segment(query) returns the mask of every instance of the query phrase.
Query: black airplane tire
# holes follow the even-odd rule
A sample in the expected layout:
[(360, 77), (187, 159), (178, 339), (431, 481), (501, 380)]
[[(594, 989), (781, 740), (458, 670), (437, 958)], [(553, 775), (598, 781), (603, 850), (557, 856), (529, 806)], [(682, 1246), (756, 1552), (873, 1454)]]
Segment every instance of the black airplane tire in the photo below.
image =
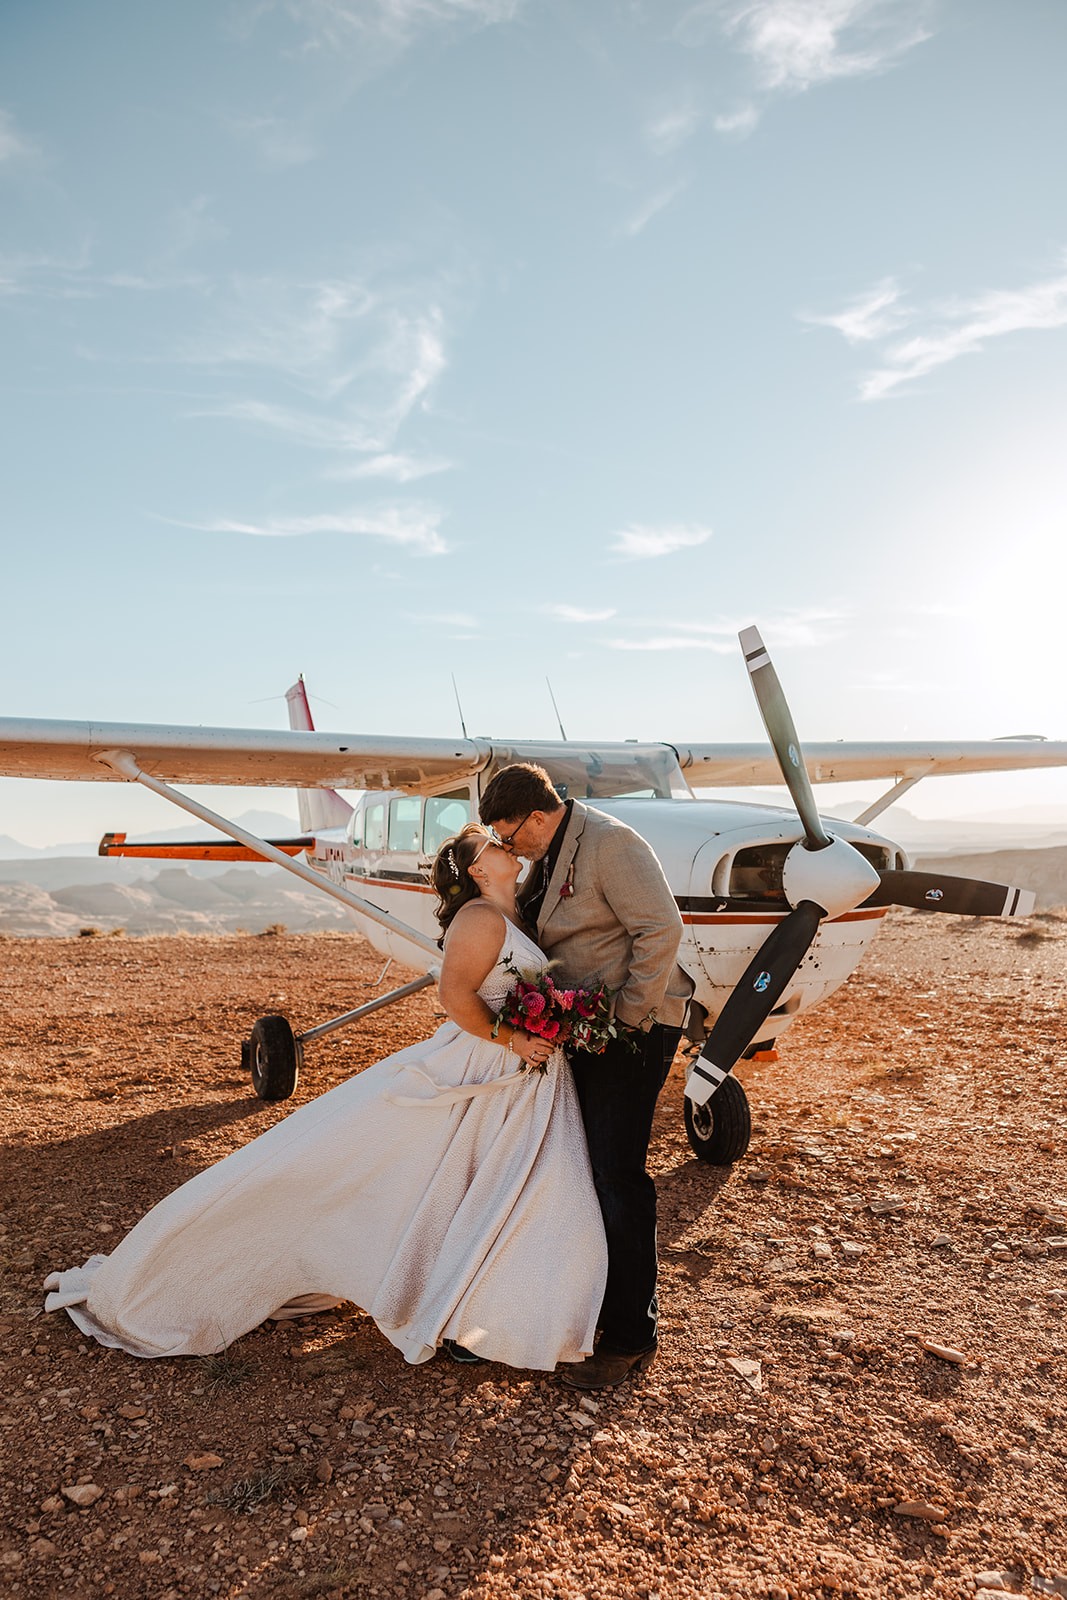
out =
[(744, 1088), (736, 1078), (730, 1074), (704, 1105), (697, 1106), (687, 1096), (684, 1100), (684, 1117), (686, 1133), (692, 1150), (698, 1158), (716, 1166), (728, 1166), (741, 1159), (748, 1149), (752, 1129), (750, 1108)]
[(300, 1061), (300, 1050), (288, 1020), (278, 1014), (258, 1018), (252, 1029), (248, 1047), (248, 1057), (253, 1087), (257, 1096), (268, 1103), (288, 1099), (293, 1093), (297, 1083)]

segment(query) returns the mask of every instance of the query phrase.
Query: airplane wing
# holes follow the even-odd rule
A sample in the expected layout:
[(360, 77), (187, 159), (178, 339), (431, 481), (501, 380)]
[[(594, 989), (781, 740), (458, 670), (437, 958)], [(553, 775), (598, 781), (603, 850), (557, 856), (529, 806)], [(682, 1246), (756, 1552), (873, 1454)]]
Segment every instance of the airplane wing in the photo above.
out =
[[(804, 743), (804, 758), (811, 783), (851, 782), (875, 779), (918, 779), (925, 776), (980, 773), (1067, 766), (1067, 742), (1026, 737), (962, 742), (860, 742)], [(782, 784), (782, 771), (770, 747), (759, 744), (672, 743), (689, 786), (703, 788)]]
[[(125, 782), (102, 758), (113, 751), (130, 751), (143, 771), (163, 782), (281, 788), (430, 789), (465, 780), (492, 760), (494, 744), (482, 739), (420, 739), (297, 730), (238, 729), (0, 718), (0, 777)], [(993, 741), (805, 744), (804, 757), (812, 783), (908, 778), (1067, 766), (1067, 741), (1010, 738)], [(676, 750), (686, 781), (696, 788), (781, 784), (781, 770), (769, 745), (664, 742), (661, 748)], [(626, 745), (539, 741), (536, 745), (510, 740), (503, 742), (511, 759), (543, 760), (605, 749), (634, 750)]]
[(111, 751), (130, 751), (143, 771), (163, 782), (264, 787), (381, 789), (434, 787), (464, 779), (484, 766), (492, 753), (489, 745), (477, 740), (391, 738), (306, 731), (277, 731), (114, 723), (71, 722), (36, 719), (0, 719), (0, 776), (87, 781), (123, 781), (101, 758)]

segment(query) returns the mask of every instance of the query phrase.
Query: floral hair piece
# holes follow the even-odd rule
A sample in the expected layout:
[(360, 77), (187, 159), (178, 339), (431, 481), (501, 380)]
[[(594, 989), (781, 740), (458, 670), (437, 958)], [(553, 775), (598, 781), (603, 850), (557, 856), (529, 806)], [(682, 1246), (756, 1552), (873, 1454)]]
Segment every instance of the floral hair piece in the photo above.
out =
[(458, 880), (460, 876), (460, 872), (453, 848), (450, 846), (447, 850), (445, 856), (446, 863), (453, 877)]

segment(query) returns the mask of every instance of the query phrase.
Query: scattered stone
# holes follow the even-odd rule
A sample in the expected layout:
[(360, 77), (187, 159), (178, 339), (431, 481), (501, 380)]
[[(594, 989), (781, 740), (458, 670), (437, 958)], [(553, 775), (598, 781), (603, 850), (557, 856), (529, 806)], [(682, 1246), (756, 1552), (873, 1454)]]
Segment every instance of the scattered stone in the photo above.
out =
[(327, 1484), (331, 1482), (334, 1475), (334, 1469), (332, 1464), (327, 1458), (323, 1458), (317, 1464), (315, 1470), (315, 1476), (318, 1482), (323, 1484)]
[(832, 1259), (833, 1255), (832, 1247), (824, 1241), (815, 1241), (812, 1245), (812, 1254), (818, 1259)]
[(844, 1255), (852, 1257), (858, 1257), (866, 1253), (866, 1246), (853, 1241), (846, 1240), (841, 1242), (841, 1250)]
[(1035, 1575), (1031, 1577), (1030, 1582), (1032, 1588), (1037, 1594), (1062, 1597), (1067, 1595), (1067, 1574), (1059, 1573), (1049, 1578)]
[(745, 1358), (726, 1356), (725, 1362), (745, 1383), (757, 1393), (762, 1393), (762, 1365), (761, 1361)]
[(893, 1507), (894, 1513), (899, 1516), (917, 1519), (933, 1523), (940, 1523), (946, 1521), (949, 1513), (943, 1508), (922, 1500), (905, 1500), (896, 1503)]
[(1011, 1571), (995, 1569), (987, 1569), (973, 1575), (976, 1588), (988, 1591), (1005, 1592), (1018, 1592), (1022, 1586), (1022, 1580), (1019, 1575)]
[(202, 1454), (191, 1454), (184, 1459), (183, 1464), (192, 1471), (197, 1472), (217, 1469), (223, 1465), (223, 1457), (211, 1452), (206, 1452)]
[(595, 1427), (594, 1419), (586, 1412), (578, 1410), (567, 1413), (567, 1419), (575, 1428), (590, 1428)]
[(945, 1248), (951, 1246), (953, 1241), (950, 1235), (943, 1233), (939, 1233), (932, 1237), (929, 1242), (931, 1248)]
[(1067, 1236), (1055, 1235), (1047, 1238), (1046, 1243), (1049, 1251), (1055, 1253), (1059, 1253), (1067, 1250)]
[(924, 1351), (944, 1361), (958, 1365), (967, 1365), (968, 1359), (967, 1354), (924, 1338), (920, 1342)]
[(91, 1506), (102, 1497), (105, 1491), (97, 1485), (91, 1483), (63, 1486), (61, 1492), (66, 1498), (79, 1508), (87, 1508)]
[(38, 1537), (32, 1541), (29, 1547), (30, 1553), (42, 1559), (56, 1554), (58, 1549), (57, 1544), (45, 1537)]
[(47, 1497), (41, 1504), (39, 1509), (44, 1513), (53, 1513), (61, 1511), (65, 1509), (64, 1503), (61, 1497), (55, 1495)]
[(134, 1420), (142, 1418), (146, 1415), (146, 1408), (142, 1405), (128, 1402), (122, 1405), (117, 1408), (117, 1414), (122, 1417), (129, 1420)]
[(900, 1197), (888, 1197), (884, 1199), (870, 1202), (867, 1208), (873, 1215), (887, 1215), (906, 1211), (906, 1202)]

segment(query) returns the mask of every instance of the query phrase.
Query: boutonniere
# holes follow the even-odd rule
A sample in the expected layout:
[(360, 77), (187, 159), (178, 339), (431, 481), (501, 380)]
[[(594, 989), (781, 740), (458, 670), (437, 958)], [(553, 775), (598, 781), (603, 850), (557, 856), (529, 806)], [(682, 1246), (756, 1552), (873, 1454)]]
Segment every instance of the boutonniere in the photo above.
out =
[(560, 899), (573, 897), (574, 892), (574, 882), (573, 884), (575, 865), (573, 860), (568, 868), (566, 877), (559, 890), (559, 895)]

